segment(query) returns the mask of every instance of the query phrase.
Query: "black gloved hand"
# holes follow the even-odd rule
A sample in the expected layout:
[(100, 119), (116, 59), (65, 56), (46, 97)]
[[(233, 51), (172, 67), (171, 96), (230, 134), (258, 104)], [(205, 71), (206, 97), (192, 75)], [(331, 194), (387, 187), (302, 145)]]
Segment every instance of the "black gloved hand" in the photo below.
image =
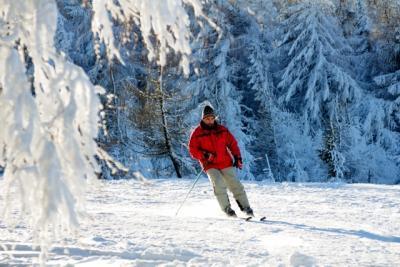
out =
[(242, 159), (242, 158), (238, 156), (234, 156), (234, 161), (233, 166), (237, 168), (242, 169), (243, 164)]
[(213, 154), (209, 152), (204, 152), (204, 159), (205, 159), (207, 163), (209, 163), (213, 162), (215, 158), (214, 154)]

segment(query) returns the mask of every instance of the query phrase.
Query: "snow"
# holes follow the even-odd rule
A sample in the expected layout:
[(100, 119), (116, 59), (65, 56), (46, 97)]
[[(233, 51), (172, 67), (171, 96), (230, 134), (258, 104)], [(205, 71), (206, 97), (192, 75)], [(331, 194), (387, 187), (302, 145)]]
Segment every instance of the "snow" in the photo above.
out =
[[(400, 261), (400, 186), (353, 184), (302, 184), (254, 182), (244, 182), (249, 198), (256, 213), (267, 216), (267, 222), (248, 222), (238, 219), (226, 218), (219, 209), (208, 180), (202, 176), (176, 218), (174, 214), (193, 183), (193, 179), (165, 179), (140, 182), (133, 180), (103, 181), (99, 187), (91, 189), (87, 196), (87, 208), (90, 218), (82, 222), (80, 231), (74, 235), (54, 242), (50, 250), (46, 264), (64, 266), (70, 264), (79, 266), (263, 266), (396, 266)], [(0, 219), (0, 265), (37, 264), (40, 248), (33, 246), (32, 231), (22, 222), (18, 222), (19, 210), (13, 212), (16, 224), (8, 227)], [(0, 193), (0, 209), (4, 208), (4, 193)], [(0, 179), (0, 189), (5, 181)]]

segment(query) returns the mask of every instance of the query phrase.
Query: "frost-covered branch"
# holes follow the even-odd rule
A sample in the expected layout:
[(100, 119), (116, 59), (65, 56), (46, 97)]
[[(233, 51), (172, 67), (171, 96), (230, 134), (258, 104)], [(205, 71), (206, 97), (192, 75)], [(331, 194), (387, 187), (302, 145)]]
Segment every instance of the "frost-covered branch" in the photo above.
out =
[[(107, 47), (109, 56), (121, 59), (119, 52), (115, 45), (112, 27), (112, 21), (107, 18), (110, 16), (121, 21), (127, 21), (131, 18), (135, 19), (140, 26), (144, 41), (149, 51), (148, 57), (150, 61), (158, 58), (157, 62), (161, 66), (166, 66), (166, 57), (169, 52), (174, 51), (181, 54), (181, 65), (185, 74), (189, 74), (189, 57), (191, 53), (191, 49), (188, 40), (190, 36), (189, 16), (183, 5), (188, 5), (192, 6), (196, 17), (202, 17), (217, 30), (219, 28), (203, 14), (201, 3), (197, 0), (154, 0), (150, 1), (134, 0), (93, 0), (93, 6), (94, 14), (93, 18), (92, 29), (105, 44)], [(154, 43), (154, 37), (158, 39)]]

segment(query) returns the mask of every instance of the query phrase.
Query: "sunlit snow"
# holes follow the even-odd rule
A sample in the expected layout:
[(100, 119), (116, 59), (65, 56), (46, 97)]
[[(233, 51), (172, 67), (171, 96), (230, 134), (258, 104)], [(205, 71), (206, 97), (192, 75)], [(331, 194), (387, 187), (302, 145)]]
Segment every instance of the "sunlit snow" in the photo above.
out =
[[(261, 222), (227, 218), (218, 208), (208, 181), (203, 176), (176, 218), (174, 214), (194, 180), (152, 180), (146, 184), (135, 181), (105, 181), (100, 188), (94, 189), (88, 194), (88, 211), (91, 218), (83, 222), (82, 229), (77, 235), (66, 239), (56, 240), (50, 250), (47, 264), (64, 266), (68, 264), (79, 266), (347, 266), (396, 266), (400, 261), (400, 190), (399, 186), (328, 184), (278, 184), (248, 182), (244, 183), (253, 207), (257, 214), (267, 216), (267, 221)], [(22, 223), (17, 223), (11, 231), (0, 219), (0, 264), (14, 265), (38, 263), (39, 249), (33, 245), (31, 229)], [(4, 204), (4, 195), (0, 195), (0, 205)], [(243, 216), (235, 204), (231, 205)], [(14, 220), (19, 216), (16, 210)]]

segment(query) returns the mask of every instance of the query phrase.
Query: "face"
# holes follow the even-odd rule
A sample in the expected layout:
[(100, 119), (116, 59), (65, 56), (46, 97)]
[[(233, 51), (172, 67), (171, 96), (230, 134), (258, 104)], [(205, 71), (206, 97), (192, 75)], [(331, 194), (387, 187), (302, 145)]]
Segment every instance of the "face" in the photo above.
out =
[(215, 117), (213, 116), (208, 116), (204, 118), (203, 117), (203, 121), (206, 125), (210, 126), (214, 125), (215, 119)]

